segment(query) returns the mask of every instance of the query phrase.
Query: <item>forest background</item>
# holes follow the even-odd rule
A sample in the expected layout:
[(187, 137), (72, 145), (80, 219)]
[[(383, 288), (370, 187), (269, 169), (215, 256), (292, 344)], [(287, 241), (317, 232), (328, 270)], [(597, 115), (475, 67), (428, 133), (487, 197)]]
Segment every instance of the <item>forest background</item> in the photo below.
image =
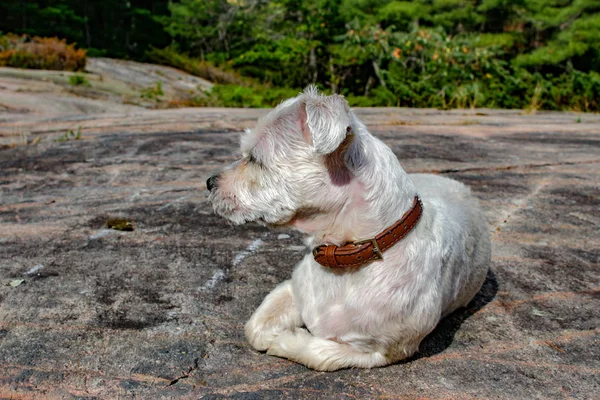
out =
[[(63, 45), (75, 61), (61, 63), (59, 68), (84, 70), (86, 55), (129, 59), (171, 65), (215, 82), (212, 91), (200, 94), (187, 105), (214, 106), (267, 107), (295, 94), (308, 83), (315, 83), (324, 91), (345, 94), (352, 106), (393, 106), (451, 108), (477, 107), (589, 111), (600, 112), (600, 0), (427, 0), (405, 1), (368, 0), (79, 0), (2, 0), (0, 7), (0, 65), (34, 68), (49, 68), (37, 58), (57, 55), (57, 42), (33, 37), (57, 37), (86, 51)], [(28, 49), (33, 43), (38, 46), (34, 57)]]

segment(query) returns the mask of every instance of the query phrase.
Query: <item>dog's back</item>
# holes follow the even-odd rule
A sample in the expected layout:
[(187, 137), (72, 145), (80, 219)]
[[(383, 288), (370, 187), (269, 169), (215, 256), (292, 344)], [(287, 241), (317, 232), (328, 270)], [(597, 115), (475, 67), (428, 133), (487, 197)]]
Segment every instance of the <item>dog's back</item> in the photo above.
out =
[[(460, 307), (466, 306), (479, 290), (485, 280), (490, 263), (491, 253), (491, 245), (488, 224), (484, 217), (477, 200), (472, 194), (468, 187), (457, 181), (437, 175), (427, 174), (408, 174), (424, 202), (435, 208), (436, 216), (444, 219), (443, 224), (444, 229), (456, 231), (448, 234), (443, 237), (461, 238), (465, 239), (466, 255), (464, 263), (449, 262), (448, 265), (459, 270), (451, 271), (444, 271), (444, 275), (455, 275), (467, 274), (466, 279), (441, 279), (448, 282), (463, 282), (459, 287), (448, 288), (449, 301), (445, 302), (443, 317)], [(452, 250), (452, 243), (448, 243), (450, 253)], [(447, 255), (452, 258), (452, 253)]]

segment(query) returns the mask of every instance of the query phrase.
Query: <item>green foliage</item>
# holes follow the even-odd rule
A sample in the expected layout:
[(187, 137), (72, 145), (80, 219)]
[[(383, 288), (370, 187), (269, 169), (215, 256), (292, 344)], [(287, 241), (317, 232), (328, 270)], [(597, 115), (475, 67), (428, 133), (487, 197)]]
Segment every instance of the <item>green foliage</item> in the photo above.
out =
[(205, 60), (206, 55), (224, 53), (228, 57), (239, 48), (244, 48), (249, 39), (248, 30), (252, 22), (252, 16), (246, 9), (244, 1), (204, 0), (181, 0), (177, 2), (169, 2), (170, 17), (162, 17), (157, 19), (163, 24), (166, 31), (191, 54)]
[(395, 48), (387, 59), (385, 78), (388, 88), (397, 96), (399, 105), (413, 107), (427, 104), (432, 107), (446, 108), (451, 107), (501, 106), (502, 101), (491, 92), (492, 87), (511, 78), (513, 72), (502, 58), (504, 52), (499, 46), (481, 47), (477, 36), (470, 34), (459, 35), (452, 37), (445, 34), (442, 29), (435, 30), (418, 30), (405, 34), (396, 34), (392, 36), (391, 43)]
[[(551, 40), (547, 44), (532, 51), (531, 53), (519, 55), (515, 60), (516, 65), (527, 67), (551, 65), (563, 65), (569, 61), (578, 63), (585, 67), (592, 69), (596, 69), (600, 66), (598, 42), (600, 44), (600, 13), (595, 14), (582, 17), (572, 22), (565, 22), (566, 26)], [(593, 65), (585, 65), (587, 60), (593, 60)], [(582, 60), (586, 54), (585, 60)]]
[[(268, 86), (216, 86), (209, 100), (214, 104), (242, 106), (264, 106), (263, 96), (273, 87), (302, 87), (309, 83), (318, 83), (325, 89), (345, 94), (351, 104), (364, 106), (457, 107), (488, 107), (598, 110), (596, 71), (600, 65), (600, 53), (596, 44), (600, 38), (600, 2), (596, 0), (426, 0), (404, 1), (369, 0), (310, 1), (278, 0), (267, 2), (244, 0), (183, 0), (170, 6), (172, 16), (161, 19), (181, 50), (258, 80)], [(215, 26), (207, 21), (220, 21)]]
[(274, 107), (287, 98), (295, 96), (299, 93), (299, 90), (280, 88), (254, 87), (247, 87), (236, 85), (215, 85), (212, 90), (204, 96), (197, 97), (195, 100), (196, 106), (227, 107), (252, 108), (259, 108)]
[(112, 57), (142, 59), (146, 50), (152, 45), (159, 47), (167, 46), (170, 40), (169, 36), (154, 18), (155, 15), (165, 15), (169, 13), (168, 2), (161, 0), (14, 0), (1, 0), (0, 5), (0, 31), (32, 36), (65, 38), (69, 43), (77, 43), (78, 46), (96, 50), (90, 52), (90, 56), (101, 54)]
[(393, 25), (397, 28), (405, 30), (406, 29), (410, 29), (411, 24), (427, 15), (430, 9), (428, 5), (419, 4), (419, 2), (399, 1), (392, 1), (379, 9), (378, 14), (378, 20), (384, 25)]
[(164, 92), (162, 88), (162, 83), (161, 81), (157, 81), (153, 86), (146, 88), (141, 91), (140, 97), (143, 98), (151, 100), (160, 101), (160, 97), (164, 95)]
[(390, 107), (399, 106), (399, 100), (394, 93), (387, 89), (382, 87), (377, 87), (371, 91), (369, 96), (357, 96), (350, 94), (346, 96), (347, 99), (350, 105), (354, 107), (374, 107), (378, 106), (385, 107)]
[(69, 84), (75, 86), (90, 86), (90, 84), (87, 78), (82, 74), (75, 74), (69, 77)]
[[(586, 111), (600, 111), (598, 100), (598, 75), (600, 65), (600, 0), (194, 0), (108, 0), (102, 1), (54, 0), (0, 1), (0, 30), (32, 34), (57, 35), (84, 45), (92, 55), (144, 58), (182, 69), (216, 83), (213, 92), (192, 100), (194, 105), (223, 105), (260, 107), (275, 104), (280, 94), (292, 93), (310, 83), (316, 83), (326, 91), (343, 93), (353, 105), (373, 106), (378, 105), (422, 107), (494, 107), (532, 109), (572, 109)], [(28, 58), (19, 54), (18, 64), (30, 65)], [(148, 96), (160, 97), (148, 90)]]
[(485, 33), (477, 35), (477, 40), (474, 44), (474, 46), (484, 48), (498, 46), (505, 50), (508, 50), (517, 44), (517, 38), (514, 34), (508, 33)]
[(81, 126), (79, 126), (77, 130), (77, 131), (70, 130), (56, 139), (55, 141), (58, 142), (63, 142), (73, 140), (80, 140), (82, 136), (81, 135)]
[(191, 74), (219, 84), (242, 84), (246, 81), (236, 73), (228, 72), (213, 65), (212, 63), (192, 58), (186, 55), (181, 54), (171, 48), (160, 49), (152, 48), (147, 54), (150, 60), (159, 64), (171, 66), (181, 69)]

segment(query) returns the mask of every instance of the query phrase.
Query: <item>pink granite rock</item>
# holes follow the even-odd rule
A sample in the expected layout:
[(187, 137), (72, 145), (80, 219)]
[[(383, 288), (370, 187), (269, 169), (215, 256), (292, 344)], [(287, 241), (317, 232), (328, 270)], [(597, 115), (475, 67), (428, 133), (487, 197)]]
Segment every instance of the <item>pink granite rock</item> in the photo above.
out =
[[(243, 336), (243, 324), (262, 299), (279, 282), (287, 278), (304, 251), (297, 232), (273, 232), (255, 225), (233, 227), (214, 215), (206, 200), (205, 181), (209, 174), (232, 160), (240, 130), (251, 125), (264, 110), (182, 109), (68, 117), (24, 116), (0, 121), (0, 144), (9, 145), (20, 128), (38, 143), (0, 150), (0, 397), (29, 399), (50, 398), (222, 398), (532, 398), (593, 398), (600, 390), (600, 212), (600, 116), (550, 112), (524, 116), (518, 111), (370, 109), (357, 110), (372, 132), (391, 146), (408, 172), (424, 171), (446, 174), (471, 186), (485, 208), (493, 240), (493, 266), (483, 289), (469, 307), (446, 318), (424, 342), (419, 354), (409, 361), (381, 369), (317, 373), (296, 364), (252, 351)], [(135, 231), (106, 230), (105, 222), (114, 217), (134, 220)], [(53, 141), (80, 125), (82, 140)], [(5, 285), (18, 278), (26, 281), (15, 287)]]

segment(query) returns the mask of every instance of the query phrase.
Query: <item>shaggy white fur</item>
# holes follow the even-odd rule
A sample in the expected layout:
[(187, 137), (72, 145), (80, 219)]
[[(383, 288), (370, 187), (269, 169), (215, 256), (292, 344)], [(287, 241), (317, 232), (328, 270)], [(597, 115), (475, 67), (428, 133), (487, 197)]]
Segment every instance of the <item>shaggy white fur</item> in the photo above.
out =
[(255, 129), (246, 133), (241, 140), (242, 159), (209, 180), (210, 198), (216, 212), (235, 223), (255, 221), (269, 225), (291, 226), (307, 234), (307, 246), (344, 243), (372, 238), (399, 219), (411, 207), (415, 194), (421, 197), (424, 211), (420, 221), (409, 235), (384, 253), (384, 260), (342, 271), (331, 270), (316, 263), (310, 253), (297, 265), (291, 279), (280, 284), (265, 299), (245, 326), (245, 333), (252, 346), (269, 354), (292, 359), (316, 370), (331, 371), (348, 367), (372, 368), (392, 363), (415, 354), (422, 339), (433, 330), (441, 318), (458, 308), (467, 305), (483, 284), (490, 263), (491, 249), (488, 227), (476, 200), (462, 183), (441, 176), (405, 173), (393, 152), (382, 142), (370, 134), (349, 108), (343, 96), (321, 96), (313, 86), (300, 95), (283, 103), (259, 121)]

